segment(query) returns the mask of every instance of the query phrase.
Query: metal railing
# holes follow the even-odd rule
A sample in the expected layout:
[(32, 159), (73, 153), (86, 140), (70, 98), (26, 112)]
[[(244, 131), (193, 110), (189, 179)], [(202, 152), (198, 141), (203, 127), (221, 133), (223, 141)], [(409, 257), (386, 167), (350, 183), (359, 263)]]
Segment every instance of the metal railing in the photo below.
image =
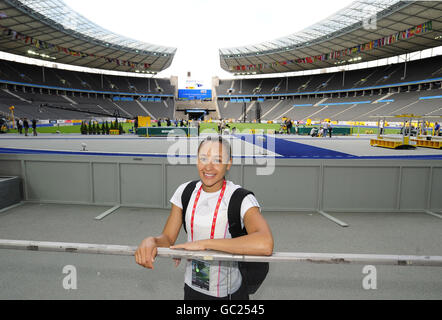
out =
[[(442, 256), (390, 255), (366, 254), (315, 253), (285, 252), (276, 252), (269, 256), (236, 255), (214, 251), (196, 251), (174, 250), (167, 248), (158, 248), (157, 253), (157, 257), (165, 258), (194, 259), (208, 261), (230, 261), (253, 262), (302, 262), (322, 264), (354, 264), (365, 265), (369, 264), (376, 265), (417, 266), (442, 267)], [(36, 241), (0, 239), (0, 249), (24, 250), (48, 252), (58, 252), (84, 254), (97, 254), (112, 255), (133, 256), (138, 247), (133, 246), (79, 243), (50, 242)]]

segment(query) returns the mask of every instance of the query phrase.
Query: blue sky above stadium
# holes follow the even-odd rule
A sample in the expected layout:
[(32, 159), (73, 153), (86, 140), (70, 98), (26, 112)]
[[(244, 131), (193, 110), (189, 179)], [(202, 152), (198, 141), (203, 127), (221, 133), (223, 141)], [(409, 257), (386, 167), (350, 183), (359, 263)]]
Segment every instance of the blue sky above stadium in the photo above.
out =
[(164, 0), (160, 1), (130, 0), (64, 0), (73, 9), (95, 23), (115, 33), (149, 43), (178, 48), (174, 61), (170, 67), (158, 75), (166, 77), (176, 75), (180, 77), (185, 77), (188, 71), (192, 72), (192, 77), (209, 82), (212, 76), (217, 75), (223, 78), (230, 75), (219, 67), (219, 48), (250, 45), (282, 37), (301, 30), (324, 19), (350, 4), (352, 0), (316, 1), (306, 2), (283, 0), (224, 0), (220, 1), (212, 0)]

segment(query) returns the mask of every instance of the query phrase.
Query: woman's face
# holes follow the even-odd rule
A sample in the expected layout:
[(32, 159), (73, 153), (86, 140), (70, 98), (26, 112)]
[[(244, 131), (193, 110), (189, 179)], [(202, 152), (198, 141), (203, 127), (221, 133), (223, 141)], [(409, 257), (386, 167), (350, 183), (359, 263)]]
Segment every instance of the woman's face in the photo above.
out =
[(203, 143), (198, 154), (197, 166), (200, 178), (203, 184), (204, 191), (211, 192), (218, 191), (221, 187), (225, 176), (232, 164), (232, 162), (228, 155), (227, 151), (223, 149), (222, 143), (215, 141), (210, 141)]

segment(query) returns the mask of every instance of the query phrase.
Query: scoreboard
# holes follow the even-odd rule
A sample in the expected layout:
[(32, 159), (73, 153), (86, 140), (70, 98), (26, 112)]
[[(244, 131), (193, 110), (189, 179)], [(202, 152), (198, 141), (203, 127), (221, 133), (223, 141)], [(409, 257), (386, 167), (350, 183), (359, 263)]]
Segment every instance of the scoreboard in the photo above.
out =
[(199, 89), (201, 90), (195, 89), (181, 89), (179, 90), (178, 91), (178, 98), (182, 100), (211, 100), (212, 98), (212, 90), (204, 89)]
[(184, 82), (179, 84), (178, 99), (183, 100), (212, 100), (212, 92), (211, 88), (206, 85), (203, 81), (194, 80), (187, 78)]

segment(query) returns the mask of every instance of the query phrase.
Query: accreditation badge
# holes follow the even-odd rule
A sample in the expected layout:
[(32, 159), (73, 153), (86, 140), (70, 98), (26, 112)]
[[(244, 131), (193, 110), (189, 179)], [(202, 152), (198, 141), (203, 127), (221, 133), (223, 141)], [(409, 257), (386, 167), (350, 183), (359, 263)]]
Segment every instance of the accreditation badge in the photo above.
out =
[(192, 260), (192, 285), (202, 289), (205, 290), (209, 291), (210, 289), (210, 264), (209, 264), (205, 262), (196, 260)]

